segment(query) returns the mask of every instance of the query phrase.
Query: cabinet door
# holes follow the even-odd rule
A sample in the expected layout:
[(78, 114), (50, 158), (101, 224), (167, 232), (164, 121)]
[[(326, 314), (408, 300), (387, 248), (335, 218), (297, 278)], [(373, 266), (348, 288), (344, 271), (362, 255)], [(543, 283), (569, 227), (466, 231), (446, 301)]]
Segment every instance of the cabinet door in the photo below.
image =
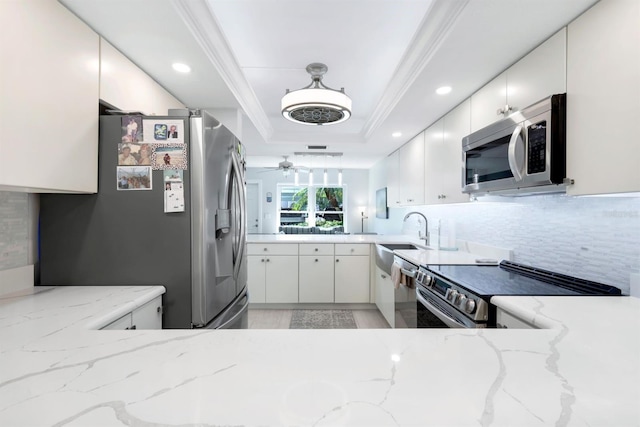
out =
[(424, 186), (425, 190), (424, 203), (428, 205), (441, 203), (441, 199), (443, 180), (442, 174), (445, 173), (446, 169), (453, 166), (447, 163), (442, 159), (443, 151), (443, 120), (441, 119), (425, 130), (425, 150), (424, 163), (425, 177)]
[(99, 36), (57, 1), (41, 0), (24, 1), (0, 1), (0, 56), (2, 60), (0, 75), (0, 157), (2, 164), (0, 171), (0, 189), (25, 189), (36, 192), (59, 191), (97, 193), (98, 130), (99, 118), (98, 104), (99, 70)]
[(336, 256), (335, 261), (335, 303), (366, 303), (370, 302), (370, 271), (369, 256)]
[(398, 207), (403, 206), (400, 197), (400, 155), (399, 151), (396, 151), (387, 157), (386, 161), (387, 167), (387, 203), (388, 207)]
[(376, 267), (375, 290), (375, 303), (383, 316), (392, 328), (395, 327), (395, 312), (394, 289), (393, 284), (389, 275), (378, 267)]
[(516, 112), (544, 98), (554, 94), (566, 92), (566, 27), (557, 33), (527, 55), (507, 70), (507, 102)]
[(132, 328), (139, 329), (162, 329), (162, 301), (160, 296), (131, 312), (131, 318)]
[(334, 303), (334, 256), (299, 256), (299, 302), (304, 303)]
[(636, 0), (600, 1), (568, 26), (567, 91), (567, 177), (575, 179), (575, 184), (568, 188), (568, 192), (573, 195), (598, 194), (640, 191), (640, 163), (638, 159), (638, 136), (637, 125), (640, 113), (640, 26), (637, 19), (640, 14), (640, 2)]
[(470, 106), (471, 102), (467, 99), (446, 115), (443, 119), (443, 138), (442, 149), (439, 153), (439, 157), (442, 167), (440, 170), (439, 181), (441, 184), (440, 191), (437, 195), (437, 200), (441, 203), (460, 203), (469, 201), (469, 194), (462, 194), (462, 176), (464, 168), (462, 160), (462, 139), (471, 132), (470, 127), (471, 115)]
[(101, 68), (100, 77), (100, 99), (122, 110), (141, 111), (148, 115), (166, 115), (169, 108), (184, 108), (184, 105), (114, 47), (105, 40), (101, 38), (100, 53)]
[(101, 328), (101, 330), (126, 330), (131, 329), (132, 323), (132, 314), (128, 312), (127, 314), (115, 321)]
[(298, 256), (270, 256), (265, 258), (266, 271), (265, 288), (266, 303), (298, 303)]
[(265, 297), (266, 293), (265, 287), (266, 283), (266, 276), (265, 257), (261, 256), (247, 256), (247, 264), (248, 274), (247, 283), (250, 303), (265, 303), (266, 301)]
[(504, 72), (494, 79), (471, 96), (471, 132), (474, 132), (488, 125), (504, 118), (504, 115), (497, 112), (498, 109), (504, 108), (507, 103), (506, 88), (506, 72)]
[(424, 204), (424, 132), (422, 132), (401, 148), (400, 153), (399, 173), (400, 195), (401, 204), (411, 206)]

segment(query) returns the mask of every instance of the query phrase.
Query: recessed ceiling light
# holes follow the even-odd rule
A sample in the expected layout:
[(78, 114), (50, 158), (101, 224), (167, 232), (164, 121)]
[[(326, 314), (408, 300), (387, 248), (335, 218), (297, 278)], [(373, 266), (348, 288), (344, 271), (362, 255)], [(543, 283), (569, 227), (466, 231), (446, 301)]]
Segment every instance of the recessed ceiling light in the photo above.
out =
[(393, 134), (392, 132), (392, 137), (397, 138), (403, 135), (402, 134), (401, 132), (394, 132)]
[(450, 93), (452, 89), (450, 86), (444, 86), (437, 89), (436, 88), (436, 93), (440, 95), (444, 95)]
[(192, 70), (191, 69), (188, 65), (180, 63), (173, 63), (172, 66), (175, 71), (183, 73), (188, 73)]

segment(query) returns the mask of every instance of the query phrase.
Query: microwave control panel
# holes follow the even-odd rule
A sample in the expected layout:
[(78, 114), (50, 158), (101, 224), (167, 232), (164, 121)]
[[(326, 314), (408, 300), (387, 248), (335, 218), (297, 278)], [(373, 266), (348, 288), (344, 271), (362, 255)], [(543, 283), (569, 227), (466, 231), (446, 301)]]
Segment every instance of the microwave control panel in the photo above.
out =
[(544, 172), (546, 169), (546, 146), (547, 124), (545, 120), (528, 127), (527, 132), (528, 149), (527, 156), (527, 174), (532, 174)]

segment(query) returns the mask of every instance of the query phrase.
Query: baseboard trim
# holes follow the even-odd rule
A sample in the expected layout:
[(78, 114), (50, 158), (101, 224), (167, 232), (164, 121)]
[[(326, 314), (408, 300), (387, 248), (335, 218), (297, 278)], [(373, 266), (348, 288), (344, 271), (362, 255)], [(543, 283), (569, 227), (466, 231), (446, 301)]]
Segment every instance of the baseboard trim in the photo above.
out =
[(34, 284), (34, 265), (26, 265), (28, 266), (19, 267), (0, 271), (0, 296), (24, 291), (33, 288)]

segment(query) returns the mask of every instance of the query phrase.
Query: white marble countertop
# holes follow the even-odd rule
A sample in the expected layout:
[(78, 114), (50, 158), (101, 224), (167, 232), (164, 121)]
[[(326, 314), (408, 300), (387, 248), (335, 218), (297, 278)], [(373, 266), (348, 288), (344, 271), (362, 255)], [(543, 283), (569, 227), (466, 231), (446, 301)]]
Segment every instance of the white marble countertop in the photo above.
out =
[(0, 303), (0, 426), (121, 426), (125, 425), (360, 426), (538, 426), (543, 425), (640, 426), (640, 333), (640, 301), (631, 298), (563, 297), (529, 299), (521, 306), (557, 322), (558, 328), (535, 330), (222, 330), (100, 331), (86, 329), (95, 307), (108, 307), (104, 295), (97, 299), (84, 292), (83, 296), (68, 295), (44, 310), (35, 302), (38, 296), (27, 296)]
[(354, 234), (335, 234), (331, 235), (313, 234), (249, 234), (247, 237), (247, 243), (342, 243), (362, 243), (366, 244), (381, 243), (415, 243), (413, 244), (424, 246), (424, 241), (408, 235), (372, 235), (364, 234), (360, 235)]

